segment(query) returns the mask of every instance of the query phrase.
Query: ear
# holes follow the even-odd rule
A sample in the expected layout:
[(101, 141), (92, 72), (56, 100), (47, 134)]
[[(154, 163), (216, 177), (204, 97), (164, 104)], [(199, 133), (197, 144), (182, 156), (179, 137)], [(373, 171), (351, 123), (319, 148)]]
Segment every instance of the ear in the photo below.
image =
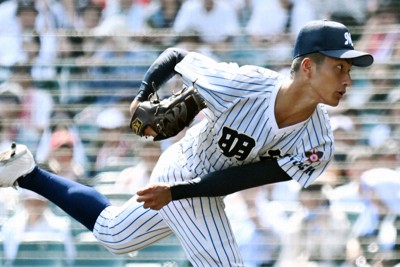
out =
[(306, 57), (302, 60), (301, 65), (301, 70), (304, 75), (308, 78), (311, 78), (312, 74), (315, 64), (315, 62), (309, 58), (307, 57)]

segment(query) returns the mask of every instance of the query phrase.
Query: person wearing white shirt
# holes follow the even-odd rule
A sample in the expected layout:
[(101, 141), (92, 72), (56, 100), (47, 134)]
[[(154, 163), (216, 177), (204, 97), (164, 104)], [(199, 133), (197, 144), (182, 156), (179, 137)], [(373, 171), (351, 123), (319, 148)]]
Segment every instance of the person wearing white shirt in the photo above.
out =
[(177, 14), (173, 28), (174, 31), (179, 34), (184, 34), (192, 32), (199, 34), (200, 41), (211, 45), (220, 43), (229, 42), (233, 36), (239, 33), (239, 21), (235, 9), (225, 1), (213, 0), (193, 0), (184, 2)]
[(3, 254), (6, 264), (11, 264), (18, 257), (19, 245), (25, 241), (40, 241), (59, 242), (64, 244), (66, 264), (71, 265), (76, 255), (76, 250), (70, 229), (70, 222), (68, 218), (55, 215), (53, 211), (50, 208), (49, 201), (32, 191), (24, 189), (19, 189), (21, 208), (3, 224), (1, 233), (3, 238), (4, 254)]

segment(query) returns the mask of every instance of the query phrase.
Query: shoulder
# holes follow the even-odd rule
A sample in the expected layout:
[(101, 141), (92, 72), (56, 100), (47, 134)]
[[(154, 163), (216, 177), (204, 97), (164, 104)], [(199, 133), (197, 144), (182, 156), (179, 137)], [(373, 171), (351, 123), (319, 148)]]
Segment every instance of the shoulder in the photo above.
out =
[(240, 66), (235, 62), (222, 62), (218, 60), (208, 56), (201, 54), (197, 52), (189, 52), (183, 59), (180, 64), (189, 64), (192, 66), (203, 66), (209, 68), (213, 68), (217, 67), (220, 69), (229, 69), (234, 70), (239, 74), (243, 74), (258, 77), (278, 79), (286, 79), (287, 77), (273, 70), (253, 65), (246, 65)]
[(231, 73), (236, 71), (239, 67), (238, 64), (234, 63), (220, 62), (213, 58), (196, 52), (189, 52), (180, 63), (178, 63), (176, 67), (176, 71), (180, 73), (186, 73), (188, 69), (196, 70), (202, 74), (210, 73), (216, 70), (221, 71), (226, 71)]
[(255, 77), (260, 77), (274, 79), (286, 79), (287, 77), (273, 70), (266, 68), (258, 66), (252, 65), (245, 65), (240, 67), (240, 73), (251, 75)]
[(186, 55), (182, 61), (188, 63), (195, 63), (202, 62), (205, 64), (209, 63), (214, 64), (218, 63), (218, 61), (217, 60), (213, 58), (197, 52), (191, 51)]

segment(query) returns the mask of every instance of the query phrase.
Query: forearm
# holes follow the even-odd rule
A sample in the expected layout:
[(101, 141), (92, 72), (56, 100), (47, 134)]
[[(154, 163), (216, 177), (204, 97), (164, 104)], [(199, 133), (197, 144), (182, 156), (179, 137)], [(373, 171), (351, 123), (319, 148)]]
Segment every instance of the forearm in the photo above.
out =
[(170, 191), (171, 189), (172, 200), (194, 197), (212, 196), (223, 196), (246, 189), (263, 185), (268, 184), (291, 180), (291, 177), (289, 176), (281, 169), (276, 160), (270, 160), (244, 165), (210, 173), (196, 179), (171, 186)]
[(140, 101), (144, 101), (148, 100), (149, 95), (153, 93), (159, 89), (162, 85), (176, 74), (175, 70), (175, 66), (187, 55), (188, 51), (182, 49), (176, 48), (168, 48), (157, 58), (149, 68), (145, 75), (138, 93), (136, 99)]

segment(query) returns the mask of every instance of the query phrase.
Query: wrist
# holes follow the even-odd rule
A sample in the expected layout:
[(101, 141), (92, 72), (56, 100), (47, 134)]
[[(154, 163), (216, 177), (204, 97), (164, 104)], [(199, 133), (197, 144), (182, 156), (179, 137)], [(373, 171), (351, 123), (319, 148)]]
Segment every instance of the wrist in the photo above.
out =
[(139, 89), (139, 91), (136, 97), (134, 98), (139, 102), (141, 102), (149, 100), (150, 95), (154, 93), (154, 89), (145, 81), (142, 81), (141, 85)]
[(177, 200), (186, 198), (191, 197), (195, 197), (199, 195), (194, 194), (196, 190), (192, 187), (194, 186), (200, 182), (201, 178), (199, 177), (192, 180), (179, 182), (174, 183), (169, 186), (170, 187), (171, 199), (173, 200)]
[(130, 106), (129, 111), (130, 109), (130, 114), (133, 115), (138, 106), (140, 102), (140, 101), (135, 98), (131, 103)]

